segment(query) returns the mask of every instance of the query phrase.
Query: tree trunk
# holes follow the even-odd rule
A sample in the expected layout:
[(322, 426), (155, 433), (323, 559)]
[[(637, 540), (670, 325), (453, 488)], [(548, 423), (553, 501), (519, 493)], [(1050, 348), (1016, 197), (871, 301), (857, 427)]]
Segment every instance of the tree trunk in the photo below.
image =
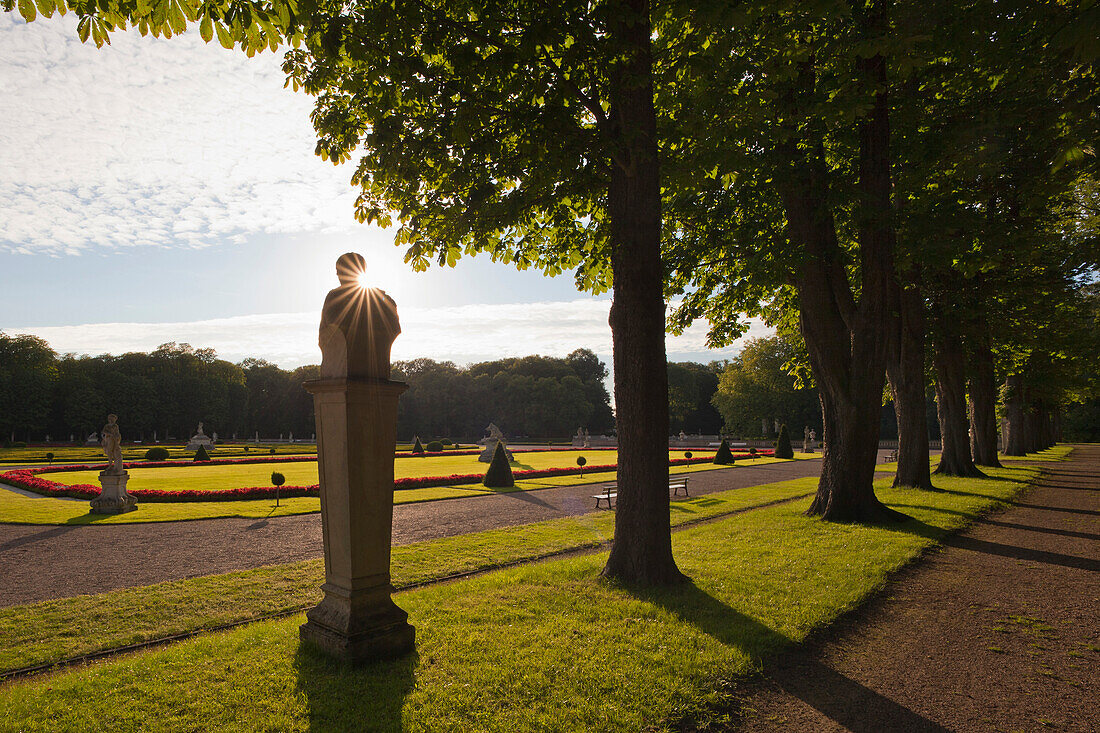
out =
[(933, 359), (936, 375), (937, 410), (941, 431), (941, 459), (935, 473), (949, 476), (980, 477), (985, 476), (974, 464), (970, 453), (969, 428), (966, 397), (965, 364), (965, 352), (960, 338), (952, 332), (946, 318), (937, 317), (937, 333)]
[(978, 336), (972, 345), (971, 374), (969, 382), (971, 452), (976, 465), (999, 467), (998, 452), (996, 408), (996, 383), (990, 335), (983, 318)]
[(1019, 373), (1007, 375), (1004, 388), (1005, 422), (1005, 443), (1004, 454), (1010, 456), (1023, 456), (1027, 454), (1026, 421), (1022, 377)]
[(891, 339), (887, 370), (898, 428), (898, 466), (893, 486), (933, 489), (930, 474), (930, 462), (925, 390), (925, 325), (923, 300), (919, 284), (919, 272), (907, 274), (908, 286), (895, 288), (896, 317)]
[(885, 376), (889, 295), (893, 266), (894, 230), (892, 221), (888, 115), (884, 58), (877, 56), (858, 60), (859, 72), (870, 89), (876, 89), (873, 108), (860, 122), (860, 189), (862, 196), (858, 234), (860, 248), (861, 300), (856, 305), (844, 266), (829, 205), (823, 146), (814, 140), (797, 154), (791, 149), (793, 165), (789, 178), (780, 182), (791, 240), (804, 252), (797, 277), (801, 325), (822, 404), (824, 449), (817, 495), (806, 513), (831, 521), (870, 522), (904, 517), (883, 505), (874, 494), (873, 480), (876, 461), (882, 390)]
[(612, 72), (610, 117), (618, 151), (613, 162), (608, 197), (614, 292), (609, 321), (612, 331), (619, 460), (617, 474), (618, 488), (614, 544), (602, 574), (630, 583), (661, 585), (684, 581), (672, 555), (668, 485), (668, 389), (665, 347), (665, 305), (663, 297), (663, 270), (660, 255), (661, 213), (648, 0), (624, 0), (610, 30), (629, 55), (628, 61)]

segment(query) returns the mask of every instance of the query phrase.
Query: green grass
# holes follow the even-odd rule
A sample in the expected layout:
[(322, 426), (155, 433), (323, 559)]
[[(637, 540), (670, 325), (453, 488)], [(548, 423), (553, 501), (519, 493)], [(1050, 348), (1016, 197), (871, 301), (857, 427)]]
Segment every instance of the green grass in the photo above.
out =
[(801, 516), (807, 500), (751, 512), (689, 529), (673, 536), (677, 562), (695, 583), (670, 590), (631, 589), (597, 579), (605, 554), (534, 564), (398, 595), (418, 631), (417, 654), (394, 662), (372, 664), (353, 670), (325, 659), (298, 641), (299, 616), (204, 636), (172, 646), (0, 688), (0, 721), (17, 730), (352, 730), (613, 730), (668, 729), (683, 718), (709, 722), (730, 699), (731, 681), (750, 673), (785, 646), (800, 641), (883, 586), (889, 575), (946, 533), (1015, 494), (1035, 469), (994, 470), (997, 480), (942, 479), (943, 493), (880, 489), (880, 497), (914, 517), (904, 524), (880, 527), (830, 524)]
[[(24, 495), (0, 488), (0, 522), (28, 524), (103, 524), (159, 522), (228, 517), (261, 518), (319, 512), (319, 499), (310, 497), (282, 499), (278, 508), (272, 499), (239, 501), (195, 502), (139, 502), (137, 511), (119, 515), (93, 515), (88, 512), (88, 501)], [(412, 503), (466, 497), (491, 492), (478, 482), (447, 487), (408, 489), (395, 492), (395, 504)], [(514, 489), (496, 490), (502, 492), (529, 490), (614, 480), (614, 472), (586, 473), (582, 476), (563, 476), (519, 481)], [(670, 473), (677, 474), (731, 468), (707, 464), (670, 467)], [(771, 458), (760, 458), (746, 461), (738, 461), (738, 466), (762, 465), (782, 460)], [(796, 458), (814, 458), (814, 455), (796, 454)], [(271, 467), (267, 464), (266, 474), (269, 480)], [(182, 471), (191, 469), (169, 469), (165, 471)], [(303, 464), (284, 464), (295, 467)], [(46, 474), (51, 478), (60, 474)], [(431, 459), (406, 459), (416, 461)], [(199, 467), (209, 469), (218, 467)]]
[(1004, 461), (1061, 461), (1066, 459), (1073, 450), (1073, 445), (1060, 444), (1037, 453), (1029, 453), (1025, 456), (1008, 456), (1002, 453), (998, 454), (999, 460)]
[[(275, 471), (285, 474), (287, 486), (306, 486), (318, 483), (318, 471), (316, 462), (271, 462), (256, 464), (230, 465), (209, 465), (195, 464), (178, 467), (130, 468), (128, 489), (221, 490), (254, 486), (270, 486), (270, 474)], [(400, 457), (394, 461), (395, 479), (468, 474), (484, 474), (488, 464), (479, 462), (477, 455), (452, 456)], [(591, 464), (616, 464), (618, 451), (595, 452), (579, 450), (530, 453), (517, 453), (512, 470), (529, 470), (576, 466), (577, 456), (585, 456)], [(99, 470), (48, 473), (44, 477), (62, 484), (96, 484)], [(670, 457), (681, 457), (682, 453), (670, 451)]]
[[(0, 636), (6, 643), (0, 650), (0, 670), (25, 667), (255, 617), (316, 602), (323, 576), (323, 563), (320, 559), (83, 596), (0, 609)], [(393, 547), (392, 580), (399, 588), (569, 550), (593, 547), (613, 537), (614, 513), (601, 512)], [(802, 495), (814, 490), (816, 479), (808, 478), (723, 492), (672, 503), (671, 522), (676, 525)]]
[[(54, 453), (53, 463), (101, 463), (106, 461), (101, 447), (97, 445), (84, 446), (59, 446), (16, 448), (0, 448), (0, 464), (20, 464), (47, 463), (46, 452)], [(238, 442), (234, 443), (219, 443), (211, 457), (220, 458), (254, 457), (270, 455), (273, 448), (276, 455), (308, 455), (317, 453), (315, 444), (292, 443), (260, 444)], [(147, 450), (156, 444), (138, 445), (125, 444), (122, 449), (124, 461), (143, 461)], [(170, 460), (193, 458), (195, 450), (186, 450), (184, 444), (158, 446), (168, 450)]]

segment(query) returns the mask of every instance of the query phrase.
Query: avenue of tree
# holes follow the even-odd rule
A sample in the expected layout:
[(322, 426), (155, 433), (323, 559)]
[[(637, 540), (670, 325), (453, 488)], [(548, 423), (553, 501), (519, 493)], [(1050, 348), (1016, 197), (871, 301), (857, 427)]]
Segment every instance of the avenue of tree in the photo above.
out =
[(203, 37), (253, 53), (291, 42), (284, 64), (291, 84), (316, 97), (317, 153), (336, 163), (361, 154), (352, 182), (361, 189), (356, 215), (363, 221), (402, 224), (396, 239), (417, 269), (476, 253), (554, 274), (573, 269), (579, 288), (615, 293), (611, 314), (620, 457), (616, 536), (604, 574), (628, 581), (668, 584), (682, 579), (671, 554), (665, 448), (669, 401), (664, 339), (666, 297), (680, 296), (673, 329), (707, 316), (715, 345), (727, 343), (744, 330), (740, 314), (756, 314), (803, 337), (805, 367), (819, 395), (825, 443), (821, 480), (810, 513), (840, 522), (901, 519), (877, 500), (872, 486), (882, 400), (887, 375), (902, 440), (898, 483), (929, 488), (925, 366), (932, 365), (943, 446), (941, 473), (977, 476), (977, 463), (996, 463), (996, 398), (1001, 377), (1009, 454), (1041, 447), (1056, 438), (1059, 404), (1095, 389), (1095, 317), (1097, 162), (1094, 140), (1100, 140), (1097, 5), (1086, 0), (1039, 3), (984, 0), (834, 0), (727, 3), (562, 0), (536, 4), (499, 0), (353, 0), (349, 2), (261, 0), (2, 0), (28, 19), (70, 9), (81, 15), (79, 35), (101, 45), (116, 28), (172, 36), (194, 21)]

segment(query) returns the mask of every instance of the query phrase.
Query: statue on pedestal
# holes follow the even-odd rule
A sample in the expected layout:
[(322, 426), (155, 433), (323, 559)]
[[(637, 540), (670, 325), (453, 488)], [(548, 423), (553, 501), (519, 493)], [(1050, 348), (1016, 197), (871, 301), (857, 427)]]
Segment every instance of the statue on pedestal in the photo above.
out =
[(514, 462), (514, 457), (512, 452), (508, 451), (505, 437), (499, 427), (491, 422), (486, 429), (487, 435), (478, 442), (484, 446), (484, 449), (478, 458), (479, 462), (491, 463), (498, 443), (502, 444), (509, 462)]
[(394, 485), (393, 458), (396, 441), (397, 400), (407, 385), (389, 380), (391, 344), (400, 332), (396, 304), (384, 291), (360, 285), (366, 262), (357, 252), (343, 255), (336, 261), (339, 286), (328, 293), (322, 311), (318, 340), (322, 352), (321, 378), (304, 384), (314, 397), (325, 568), (324, 599), (306, 614), (307, 622), (300, 627), (300, 637), (337, 657), (354, 662), (400, 656), (415, 648), (415, 631), (404, 612), (391, 600), (390, 565)]
[(205, 446), (208, 451), (214, 450), (214, 441), (204, 433), (203, 422), (199, 421), (196, 432), (189, 440), (186, 446), (186, 450), (197, 450), (201, 446)]
[(108, 460), (107, 466), (98, 476), (102, 488), (99, 496), (91, 501), (91, 514), (117, 514), (136, 510), (136, 503), (126, 490), (128, 475), (124, 468), (121, 446), (121, 437), (116, 415), (111, 414), (101, 432), (104, 453)]

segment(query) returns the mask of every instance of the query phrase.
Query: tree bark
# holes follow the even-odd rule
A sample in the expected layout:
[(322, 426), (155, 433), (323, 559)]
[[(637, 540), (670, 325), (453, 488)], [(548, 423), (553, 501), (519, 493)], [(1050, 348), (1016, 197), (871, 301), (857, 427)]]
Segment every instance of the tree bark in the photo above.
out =
[(617, 474), (619, 488), (613, 547), (602, 574), (629, 583), (664, 585), (685, 580), (672, 557), (668, 484), (668, 388), (665, 346), (665, 305), (663, 295), (663, 269), (660, 254), (661, 218), (660, 184), (652, 83), (652, 62), (648, 0), (626, 0), (620, 4), (610, 31), (628, 55), (628, 60), (612, 72), (610, 117), (617, 151), (612, 166), (608, 197), (608, 212), (614, 282), (613, 301), (609, 320), (612, 330), (619, 459)]
[(824, 449), (818, 491), (807, 513), (830, 521), (871, 522), (905, 517), (879, 502), (873, 488), (886, 360), (889, 288), (893, 272), (894, 229), (892, 220), (888, 114), (885, 59), (879, 56), (858, 61), (858, 71), (874, 93), (874, 106), (859, 123), (861, 213), (859, 227), (861, 294), (858, 306), (854, 300), (838, 244), (833, 216), (829, 208), (823, 146), (818, 139), (797, 154), (789, 148), (795, 165), (779, 186), (787, 214), (789, 237), (804, 253), (797, 277), (801, 325), (822, 404)]
[(990, 333), (983, 318), (979, 326), (979, 334), (974, 340), (971, 351), (971, 371), (969, 380), (971, 453), (975, 464), (983, 466), (999, 467), (996, 410), (996, 383)]
[(925, 391), (925, 329), (924, 306), (919, 283), (919, 272), (907, 273), (907, 287), (895, 286), (894, 300), (897, 313), (891, 331), (890, 352), (887, 361), (887, 371), (898, 427), (898, 467), (892, 486), (932, 489)]
[(1018, 373), (1008, 374), (1004, 387), (1005, 425), (1005, 445), (1004, 454), (1010, 456), (1025, 456), (1027, 451), (1026, 423), (1022, 376)]
[(985, 475), (975, 466), (970, 453), (969, 426), (966, 397), (965, 362), (965, 352), (961, 340), (941, 314), (937, 317), (935, 345), (933, 359), (936, 375), (937, 412), (941, 431), (941, 459), (935, 473), (949, 476), (980, 477)]

